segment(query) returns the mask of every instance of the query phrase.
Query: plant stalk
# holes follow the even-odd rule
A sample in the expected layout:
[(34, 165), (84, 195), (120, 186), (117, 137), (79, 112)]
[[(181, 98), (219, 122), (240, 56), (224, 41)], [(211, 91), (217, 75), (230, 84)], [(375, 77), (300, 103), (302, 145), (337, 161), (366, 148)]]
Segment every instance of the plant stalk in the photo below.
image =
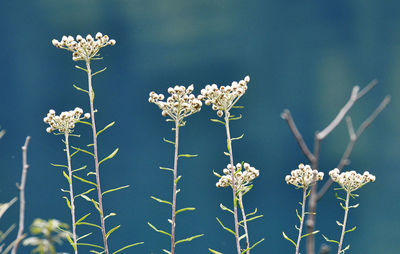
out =
[(175, 230), (176, 210), (177, 182), (176, 183), (177, 175), (178, 160), (179, 138), (179, 120), (175, 120), (175, 143), (174, 162), (173, 183), (173, 190), (172, 197), (173, 195), (172, 206), (172, 211), (171, 218), (172, 216), (171, 235), (171, 254), (175, 254)]
[(345, 233), (346, 226), (348, 214), (349, 208), (349, 198), (350, 194), (351, 193), (347, 192), (345, 206), (345, 211), (344, 218), (342, 226), (342, 231), (339, 244), (338, 247), (338, 254), (340, 254), (342, 246)]
[(75, 218), (75, 212), (74, 197), (72, 181), (73, 180), (72, 171), (71, 161), (69, 145), (69, 134), (67, 131), (65, 134), (65, 141), (66, 151), (68, 164), (69, 180), (70, 178), (69, 184), (70, 202), (71, 208), (72, 228), (72, 234), (74, 245), (74, 250), (75, 254), (78, 254), (77, 247), (77, 240)]
[(90, 60), (86, 60), (86, 65), (88, 77), (88, 91), (90, 102), (90, 110), (92, 126), (93, 138), (93, 145), (94, 159), (96, 175), (96, 179), (98, 199), (99, 210), (101, 225), (101, 229), (103, 238), (104, 246), (104, 253), (109, 254), (106, 232), (102, 200), (102, 194), (101, 190), (99, 170), (98, 153), (97, 138), (97, 134), (95, 122), (94, 107), (94, 94), (92, 84), (92, 73), (90, 65)]
[(301, 219), (300, 224), (298, 237), (296, 246), (296, 250), (295, 254), (299, 254), (299, 248), (302, 235), (302, 231), (304, 222), (305, 214), (305, 203), (307, 195), (306, 194), (307, 190), (305, 187), (303, 190), (302, 208)]
[[(238, 219), (237, 202), (235, 176), (235, 170), (231, 170), (232, 184), (232, 189), (234, 208), (234, 215), (235, 231), (235, 235), (237, 251), (238, 254), (241, 254), (241, 251), (239, 237), (239, 226)], [(231, 144), (231, 140), (229, 124), (229, 118), (230, 114), (229, 111), (225, 111), (225, 123), (226, 131), (229, 156), (230, 156), (230, 163), (233, 167), (234, 166), (233, 155), (233, 150)]]
[(243, 221), (243, 227), (245, 232), (246, 240), (246, 249), (247, 249), (246, 253), (249, 254), (250, 254), (250, 243), (248, 231), (247, 224), (247, 220), (243, 204), (243, 197), (241, 191), (239, 194), (239, 204), (241, 209)]

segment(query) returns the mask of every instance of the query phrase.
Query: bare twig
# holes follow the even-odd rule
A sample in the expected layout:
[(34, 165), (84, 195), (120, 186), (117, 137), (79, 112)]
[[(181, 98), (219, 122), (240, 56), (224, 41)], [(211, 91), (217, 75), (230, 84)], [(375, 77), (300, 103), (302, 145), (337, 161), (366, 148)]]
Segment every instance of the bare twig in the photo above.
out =
[[(390, 96), (386, 96), (379, 105), (374, 111), (359, 127), (355, 133), (350, 117), (346, 118), (350, 137), (350, 139), (345, 151), (343, 154), (341, 159), (337, 167), (340, 171), (348, 164), (348, 160), (355, 144), (358, 139), (364, 131), (365, 129), (369, 127), (376, 118), (384, 109), (388, 104), (392, 98)], [(330, 178), (320, 190), (317, 195), (317, 201), (321, 199), (330, 187), (333, 182)]]
[(26, 177), (29, 166), (27, 162), (27, 153), (28, 145), (30, 140), (30, 136), (27, 136), (24, 145), (21, 149), (22, 149), (22, 171), (21, 182), (19, 186), (17, 183), (17, 188), (19, 189), (20, 195), (20, 199), (19, 197), (20, 202), (19, 221), (19, 227), (16, 240), (15, 240), (11, 254), (16, 254), (19, 246), (20, 241), (26, 236), (23, 235), (24, 229), (25, 206), (25, 193)]
[(315, 160), (315, 158), (306, 144), (302, 136), (298, 130), (289, 110), (287, 109), (286, 108), (282, 114), (281, 113), (281, 118), (287, 121), (288, 124), (290, 129), (295, 137), (301, 149), (305, 155), (308, 159), (311, 162)]

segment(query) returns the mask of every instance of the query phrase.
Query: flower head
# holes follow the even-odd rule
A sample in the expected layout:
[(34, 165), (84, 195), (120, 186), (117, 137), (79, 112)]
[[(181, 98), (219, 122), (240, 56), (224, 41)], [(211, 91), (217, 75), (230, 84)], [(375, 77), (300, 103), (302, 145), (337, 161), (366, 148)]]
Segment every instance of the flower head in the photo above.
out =
[(71, 133), (75, 127), (75, 123), (79, 121), (79, 120), (86, 119), (90, 118), (90, 113), (85, 113), (82, 118), (81, 116), (83, 113), (82, 109), (77, 107), (74, 110), (62, 112), (60, 115), (56, 115), (55, 111), (51, 109), (47, 115), (43, 120), (44, 122), (49, 124), (51, 126), (45, 130), (49, 133), (53, 132), (53, 131), (57, 130), (61, 133)]
[(224, 112), (229, 112), (229, 111), (246, 91), (248, 87), (246, 86), (250, 81), (250, 77), (246, 76), (244, 79), (238, 82), (234, 81), (230, 86), (221, 86), (219, 88), (216, 84), (208, 85), (205, 88), (201, 90), (201, 99), (205, 100), (206, 105), (212, 105), (212, 109), (216, 111), (218, 116), (222, 117)]
[(158, 94), (152, 91), (149, 95), (149, 102), (157, 105), (162, 111), (162, 115), (171, 117), (173, 120), (181, 122), (184, 118), (201, 110), (202, 103), (200, 99), (196, 98), (192, 93), (194, 88), (193, 85), (188, 86), (190, 87), (178, 86), (168, 88), (168, 93), (171, 95), (164, 101), (164, 94)]
[(97, 56), (100, 49), (109, 45), (113, 46), (117, 42), (114, 40), (109, 38), (108, 35), (103, 35), (99, 31), (94, 38), (89, 34), (84, 38), (78, 34), (75, 38), (71, 36), (63, 36), (60, 42), (53, 38), (52, 43), (55, 47), (65, 49), (73, 52), (73, 60), (76, 61), (81, 60), (88, 61), (92, 59)]
[(374, 182), (376, 178), (375, 176), (366, 171), (361, 175), (355, 171), (349, 171), (340, 173), (339, 169), (335, 168), (328, 173), (333, 181), (338, 183), (346, 192), (350, 193), (360, 188), (364, 185), (369, 182)]
[(322, 172), (318, 172), (317, 170), (313, 170), (309, 165), (305, 165), (301, 163), (300, 165), (299, 163), (298, 169), (292, 170), (290, 175), (285, 176), (285, 182), (286, 180), (287, 184), (291, 184), (299, 188), (303, 188), (306, 189), (313, 184), (319, 180), (323, 180), (324, 173)]
[(235, 166), (230, 165), (232, 164), (228, 164), (226, 168), (222, 170), (225, 175), (222, 176), (216, 184), (216, 187), (226, 187), (231, 186), (232, 188), (232, 170), (234, 173), (234, 177), (236, 190), (240, 192), (244, 192), (246, 190), (246, 186), (248, 186), (252, 181), (253, 180), (259, 176), (259, 170), (255, 169), (255, 168), (250, 166), (247, 162), (242, 164), (239, 163)]

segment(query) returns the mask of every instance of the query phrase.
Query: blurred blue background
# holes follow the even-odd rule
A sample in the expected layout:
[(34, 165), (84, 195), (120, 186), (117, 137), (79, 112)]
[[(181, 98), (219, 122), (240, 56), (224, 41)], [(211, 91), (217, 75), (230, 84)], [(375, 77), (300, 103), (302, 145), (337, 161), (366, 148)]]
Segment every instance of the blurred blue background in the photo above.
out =
[[(356, 127), (374, 110), (386, 94), (392, 95), (392, 101), (356, 144), (349, 169), (368, 170), (377, 176), (377, 181), (360, 190), (359, 208), (351, 211), (348, 225), (358, 227), (356, 231), (345, 236), (345, 243), (351, 245), (350, 253), (398, 253), (400, 232), (399, 149), (400, 18), (398, 1), (359, 0), (351, 1), (239, 1), (235, 0), (195, 1), (76, 0), (64, 1), (44, 0), (30, 1), (0, 1), (0, 88), (0, 125), (8, 131), (0, 142), (0, 202), (5, 202), (18, 194), (15, 183), (19, 181), (21, 165), (21, 147), (26, 136), (30, 135), (28, 180), (26, 189), (27, 207), (26, 226), (36, 218), (54, 218), (70, 223), (70, 217), (60, 188), (68, 188), (59, 168), (52, 167), (50, 163), (64, 163), (65, 157), (60, 137), (46, 133), (43, 118), (51, 107), (59, 112), (81, 106), (86, 113), (89, 109), (87, 97), (73, 88), (72, 84), (86, 87), (86, 75), (75, 68), (69, 52), (57, 49), (51, 45), (51, 40), (63, 36), (101, 32), (116, 40), (118, 45), (101, 50), (104, 60), (94, 63), (95, 71), (107, 66), (108, 70), (94, 79), (98, 128), (116, 120), (116, 125), (100, 138), (100, 155), (105, 156), (119, 146), (120, 152), (115, 159), (106, 163), (101, 169), (103, 189), (130, 184), (130, 188), (104, 198), (105, 213), (115, 212), (119, 215), (108, 221), (108, 228), (123, 224), (109, 239), (111, 250), (142, 240), (145, 244), (122, 253), (161, 253), (161, 249), (170, 247), (167, 237), (156, 233), (147, 226), (147, 221), (165, 230), (169, 228), (167, 219), (170, 215), (169, 208), (150, 199), (151, 195), (170, 200), (170, 175), (158, 169), (159, 166), (172, 166), (173, 147), (161, 141), (163, 137), (173, 139), (172, 124), (164, 121), (157, 106), (147, 103), (149, 91), (165, 92), (169, 86), (195, 84), (195, 93), (208, 83), (228, 84), (249, 74), (251, 79), (247, 93), (241, 100), (243, 119), (232, 124), (232, 136), (246, 135), (234, 144), (235, 161), (247, 161), (262, 172), (252, 191), (244, 199), (248, 211), (258, 208), (265, 218), (249, 224), (251, 241), (266, 237), (265, 241), (254, 249), (254, 253), (292, 253), (294, 247), (282, 237), (282, 231), (295, 238), (296, 211), (302, 193), (284, 182), (284, 177), (301, 162), (307, 163), (280, 113), (286, 108), (290, 110), (307, 143), (312, 147), (314, 132), (327, 126), (347, 100), (354, 85), (363, 86), (376, 77), (380, 84), (359, 101), (349, 113)], [(178, 239), (204, 232), (204, 237), (178, 246), (177, 253), (207, 253), (209, 247), (225, 253), (234, 253), (234, 238), (217, 224), (216, 215), (227, 225), (232, 226), (233, 219), (218, 208), (220, 203), (231, 206), (231, 192), (227, 189), (216, 189), (212, 170), (221, 171), (228, 162), (223, 153), (225, 146), (225, 133), (222, 127), (207, 120), (217, 115), (205, 106), (201, 112), (190, 117), (181, 132), (181, 153), (199, 153), (199, 158), (180, 160), (181, 190), (178, 199), (178, 207), (195, 206), (198, 210), (181, 215), (177, 222)], [(335, 221), (342, 220), (343, 212), (334, 196), (334, 191), (330, 190), (318, 205), (317, 229), (331, 238), (338, 239), (340, 233)], [(321, 169), (326, 173), (336, 166), (348, 141), (346, 126), (343, 122), (321, 145)], [(1, 230), (18, 220), (18, 205), (14, 205), (0, 223)], [(70, 140), (80, 146), (90, 142), (90, 132), (84, 125), (76, 130), (83, 138)], [(79, 218), (92, 208), (79, 199), (77, 212)], [(100, 231), (87, 241), (100, 244)], [(319, 233), (316, 238), (317, 248), (325, 241)], [(71, 252), (70, 246), (66, 243), (57, 250)], [(82, 226), (77, 231), (82, 235), (92, 229)], [(21, 248), (19, 253), (30, 253), (30, 248)], [(77, 168), (85, 162), (74, 161)]]

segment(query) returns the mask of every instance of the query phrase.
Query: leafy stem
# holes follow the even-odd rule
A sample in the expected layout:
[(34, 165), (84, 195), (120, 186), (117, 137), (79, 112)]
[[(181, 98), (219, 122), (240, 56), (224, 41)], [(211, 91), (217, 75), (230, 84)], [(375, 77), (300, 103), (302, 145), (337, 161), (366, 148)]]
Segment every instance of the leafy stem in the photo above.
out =
[(95, 122), (94, 98), (94, 94), (92, 84), (92, 73), (90, 65), (90, 60), (86, 60), (86, 66), (88, 78), (88, 93), (90, 101), (91, 124), (93, 136), (93, 148), (95, 168), (96, 175), (96, 179), (98, 199), (98, 208), (100, 217), (101, 225), (101, 229), (103, 238), (104, 246), (104, 253), (109, 254), (107, 239), (103, 209), (102, 194), (100, 182), (99, 166), (98, 155), (97, 134)]
[(242, 192), (239, 192), (239, 204), (241, 209), (243, 222), (243, 227), (245, 232), (246, 240), (246, 249), (247, 254), (250, 254), (250, 244), (248, 231), (247, 226), (247, 220), (246, 215), (243, 204), (243, 199)]
[(343, 242), (344, 236), (346, 232), (346, 226), (348, 214), (349, 208), (349, 202), (350, 192), (347, 192), (346, 197), (345, 206), (344, 208), (345, 212), (343, 221), (342, 226), (342, 231), (339, 244), (338, 245), (338, 254), (340, 254)]
[(178, 156), (179, 142), (179, 134), (180, 120), (175, 120), (175, 142), (174, 147), (175, 145), (174, 159), (173, 180), (173, 194), (172, 192), (173, 198), (172, 204), (171, 233), (171, 254), (175, 254), (175, 228), (176, 210), (176, 206), (177, 186), (177, 172), (178, 160), (179, 154)]
[(305, 212), (305, 203), (307, 196), (307, 189), (305, 188), (303, 188), (303, 193), (302, 206), (302, 210), (300, 222), (300, 226), (298, 230), (299, 232), (296, 247), (296, 254), (299, 254), (299, 249), (300, 243), (302, 236), (302, 231), (304, 222)]
[(70, 204), (71, 215), (72, 221), (72, 232), (74, 253), (76, 254), (78, 253), (77, 248), (77, 242), (76, 227), (75, 214), (74, 195), (72, 181), (73, 175), (72, 177), (72, 172), (71, 159), (69, 145), (69, 133), (65, 131), (65, 141), (67, 160), (68, 164), (69, 182)]
[[(234, 208), (233, 213), (234, 217), (235, 229), (235, 235), (237, 250), (237, 254), (241, 254), (240, 242), (239, 237), (239, 225), (238, 221), (237, 200), (237, 196), (236, 192), (237, 192), (236, 188), (235, 177), (235, 170), (231, 170), (232, 184), (232, 188)], [(234, 166), (233, 155), (233, 151), (231, 143), (232, 143), (230, 132), (229, 123), (229, 118), (230, 114), (229, 111), (225, 110), (225, 125), (226, 129), (227, 141), (228, 150), (230, 158), (230, 163), (233, 167)], [(247, 240), (248, 239), (248, 235), (246, 235)]]

